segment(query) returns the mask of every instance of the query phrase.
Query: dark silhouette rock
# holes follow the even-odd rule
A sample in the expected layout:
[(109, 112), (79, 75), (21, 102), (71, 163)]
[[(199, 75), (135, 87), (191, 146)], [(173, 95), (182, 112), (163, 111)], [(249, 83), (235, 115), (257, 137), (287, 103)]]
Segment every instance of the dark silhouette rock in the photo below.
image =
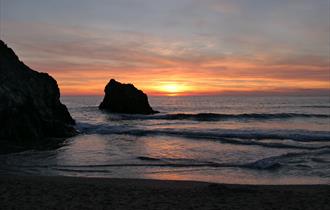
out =
[(56, 81), (52, 77), (45, 73), (40, 73), (31, 69), (22, 62), (21, 62), (12, 49), (8, 48), (6, 44), (0, 40), (0, 145), (0, 152), (6, 152), (5, 149), (15, 148), (15, 150), (22, 150), (52, 144), (60, 138), (72, 136), (77, 133), (73, 127), (75, 122), (70, 115), (65, 105), (60, 102), (60, 92)]
[(123, 84), (113, 79), (112, 78), (105, 88), (105, 96), (99, 107), (99, 109), (117, 113), (138, 114), (153, 114), (158, 112), (153, 110), (149, 104), (147, 95), (140, 90), (136, 88), (131, 84)]

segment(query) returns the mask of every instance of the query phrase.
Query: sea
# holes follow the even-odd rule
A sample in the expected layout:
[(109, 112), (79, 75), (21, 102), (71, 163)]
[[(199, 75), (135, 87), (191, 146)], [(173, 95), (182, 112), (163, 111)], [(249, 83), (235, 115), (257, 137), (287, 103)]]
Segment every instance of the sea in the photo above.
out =
[(76, 127), (80, 134), (65, 141), (61, 147), (51, 150), (31, 150), (12, 154), (0, 155), (0, 173), (20, 175), (68, 176), (81, 177), (134, 178), (171, 180), (190, 180), (220, 183), (245, 184), (330, 184), (330, 97), (274, 96), (153, 96), (149, 97), (149, 101), (152, 107), (161, 113), (152, 115), (134, 115), (109, 113), (99, 110), (98, 106), (102, 100), (102, 96), (64, 96), (60, 99), (68, 108), (72, 116), (76, 121)]

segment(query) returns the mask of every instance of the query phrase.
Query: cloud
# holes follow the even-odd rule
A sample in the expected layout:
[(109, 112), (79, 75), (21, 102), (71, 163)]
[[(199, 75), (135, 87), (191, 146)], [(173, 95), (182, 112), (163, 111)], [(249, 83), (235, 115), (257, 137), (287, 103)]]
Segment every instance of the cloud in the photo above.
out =
[(211, 0), (213, 1), (209, 1), (208, 6), (211, 11), (213, 11), (226, 14), (237, 14), (241, 11), (241, 7), (240, 6), (236, 1), (222, 0)]
[[(118, 30), (110, 28), (87, 27), (69, 26), (36, 22), (6, 21), (4, 25), (4, 39), (18, 54), (21, 59), (31, 67), (40, 71), (46, 71), (55, 76), (64, 94), (101, 94), (105, 85), (109, 79), (113, 77), (125, 82), (132, 82), (143, 89), (150, 93), (158, 94), (156, 88), (163, 83), (177, 83), (186, 87), (192, 93), (214, 93), (238, 91), (270, 91), (287, 89), (294, 90), (310, 88), (319, 89), (329, 89), (329, 60), (327, 56), (323, 55), (296, 52), (282, 46), (273, 47), (272, 43), (265, 42), (269, 44), (266, 50), (262, 50), (263, 42), (261, 38), (249, 39), (242, 39), (243, 35), (229, 41), (238, 45), (244, 43), (259, 45), (253, 50), (244, 50), (240, 52), (228, 52), (221, 50), (222, 40), (218, 40), (212, 35), (203, 34), (193, 36), (189, 39), (158, 36), (137, 31)], [(276, 50), (282, 47), (286, 50)]]

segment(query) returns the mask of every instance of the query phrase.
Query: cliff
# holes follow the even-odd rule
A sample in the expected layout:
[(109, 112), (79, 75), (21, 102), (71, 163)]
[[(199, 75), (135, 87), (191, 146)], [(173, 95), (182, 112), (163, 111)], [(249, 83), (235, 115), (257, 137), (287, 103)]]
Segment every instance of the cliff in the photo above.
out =
[(60, 102), (60, 92), (56, 80), (46, 73), (41, 73), (33, 70), (20, 61), (16, 54), (4, 42), (0, 40), (0, 141), (3, 150), (5, 147), (21, 149), (50, 144), (51, 138), (64, 138), (77, 134), (73, 126), (75, 122), (70, 115), (65, 105)]

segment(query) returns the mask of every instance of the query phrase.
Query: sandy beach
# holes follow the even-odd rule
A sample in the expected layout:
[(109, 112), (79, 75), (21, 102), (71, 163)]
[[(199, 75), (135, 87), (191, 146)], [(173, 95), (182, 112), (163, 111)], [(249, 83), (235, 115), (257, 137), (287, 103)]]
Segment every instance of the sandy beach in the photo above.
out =
[(135, 179), (114, 179), (92, 178), (57, 177), (25, 176), (16, 176), (8, 177), (2, 176), (0, 179), (0, 203), (1, 209), (103, 209), (217, 209), (303, 209), (305, 210), (310, 209), (317, 210), (328, 209), (330, 202), (330, 185), (298, 185), (266, 186), (215, 184), (202, 182), (184, 181), (167, 181)]

